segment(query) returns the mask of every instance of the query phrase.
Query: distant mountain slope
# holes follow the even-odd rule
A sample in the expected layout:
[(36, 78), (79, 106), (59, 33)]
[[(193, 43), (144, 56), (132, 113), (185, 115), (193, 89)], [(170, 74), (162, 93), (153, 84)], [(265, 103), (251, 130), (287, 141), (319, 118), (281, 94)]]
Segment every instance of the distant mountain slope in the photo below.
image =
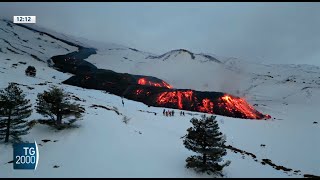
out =
[[(219, 60), (209, 55), (203, 54), (195, 54), (187, 50), (183, 49), (179, 49), (177, 50), (173, 50), (162, 55), (158, 56), (152, 56), (152, 55), (147, 57), (147, 59), (156, 59), (164, 61), (169, 59), (173, 61), (177, 59), (177, 60), (182, 59), (190, 58), (191, 57), (191, 59), (196, 59), (201, 62), (206, 62), (211, 61), (219, 63), (221, 63)], [(186, 57), (186, 56), (190, 56), (190, 57)]]
[(27, 55), (38, 61), (42, 61), (44, 62), (52, 56), (56, 54), (64, 54), (70, 52), (78, 50), (74, 45), (69, 45), (65, 43), (51, 37), (45, 34), (33, 31), (27, 30), (24, 27), (18, 26), (8, 21), (2, 20), (0, 23), (0, 49), (3, 54), (10, 54), (12, 53), (18, 56), (23, 56)]

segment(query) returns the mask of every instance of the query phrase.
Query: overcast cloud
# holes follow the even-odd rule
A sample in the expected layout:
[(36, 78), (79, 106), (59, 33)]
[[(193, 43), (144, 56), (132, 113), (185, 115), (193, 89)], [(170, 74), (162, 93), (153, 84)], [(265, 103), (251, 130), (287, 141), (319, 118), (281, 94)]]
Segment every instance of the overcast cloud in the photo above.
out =
[(117, 43), (157, 54), (161, 54), (171, 50), (183, 48), (198, 53), (202, 52), (216, 54), (222, 56), (228, 56), (237, 57), (253, 61), (269, 63), (286, 63), (313, 64), (320, 65), (320, 3), (234, 3), (230, 2), (220, 3), (115, 3), (30, 3), (13, 2), (15, 3), (0, 3), (0, 16), (10, 18), (15, 15), (37, 15), (37, 25), (57, 31), (94, 40)]

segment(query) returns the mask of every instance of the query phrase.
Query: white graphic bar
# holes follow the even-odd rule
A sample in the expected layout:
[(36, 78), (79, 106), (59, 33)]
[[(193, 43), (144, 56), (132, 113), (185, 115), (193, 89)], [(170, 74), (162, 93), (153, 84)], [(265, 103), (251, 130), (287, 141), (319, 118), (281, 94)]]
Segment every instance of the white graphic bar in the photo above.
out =
[(13, 16), (13, 22), (16, 23), (36, 23), (36, 16)]

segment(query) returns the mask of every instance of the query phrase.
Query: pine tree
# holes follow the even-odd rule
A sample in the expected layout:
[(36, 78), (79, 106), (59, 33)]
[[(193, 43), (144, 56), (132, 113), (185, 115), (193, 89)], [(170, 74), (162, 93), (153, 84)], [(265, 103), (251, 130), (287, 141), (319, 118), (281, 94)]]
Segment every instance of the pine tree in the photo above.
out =
[(43, 93), (39, 93), (37, 96), (37, 101), (36, 110), (37, 112), (45, 117), (49, 117), (52, 119), (51, 120), (55, 121), (55, 125), (59, 128), (62, 127), (62, 119), (72, 116), (74, 116), (74, 118), (69, 120), (69, 125), (77, 120), (81, 117), (82, 117), (82, 113), (84, 113), (84, 108), (79, 105), (80, 104), (72, 103), (70, 101), (70, 95), (62, 89), (61, 89), (56, 86), (52, 86), (49, 90), (50, 91), (44, 91)]
[(184, 137), (184, 144), (187, 149), (198, 153), (198, 155), (194, 155), (187, 158), (186, 161), (187, 162), (186, 167), (195, 169), (198, 172), (220, 175), (223, 176), (222, 169), (230, 164), (230, 160), (222, 164), (218, 164), (222, 161), (222, 157), (227, 154), (226, 150), (224, 147), (224, 143), (226, 142), (225, 137), (219, 130), (218, 124), (216, 120), (215, 121), (216, 116), (207, 117), (204, 115), (202, 115), (202, 119), (199, 120), (193, 117), (190, 122), (193, 124), (193, 127), (188, 128), (187, 131), (188, 132)]
[(0, 90), (0, 140), (5, 139), (5, 142), (9, 142), (10, 135), (16, 143), (21, 140), (20, 136), (28, 134), (29, 128), (28, 123), (25, 119), (31, 115), (32, 111), (30, 101), (24, 97), (26, 96), (20, 88), (14, 83), (9, 83), (8, 87), (3, 90)]

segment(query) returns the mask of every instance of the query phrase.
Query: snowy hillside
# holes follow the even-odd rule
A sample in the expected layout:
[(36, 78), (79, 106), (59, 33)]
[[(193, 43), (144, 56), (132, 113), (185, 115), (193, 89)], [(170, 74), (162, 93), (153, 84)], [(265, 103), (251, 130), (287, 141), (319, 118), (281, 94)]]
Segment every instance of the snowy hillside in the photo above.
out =
[[(190, 119), (194, 117), (200, 117), (201, 113), (187, 112), (185, 116), (166, 117), (162, 115), (163, 108), (150, 107), (135, 101), (125, 100), (125, 106), (121, 105), (121, 98), (98, 90), (89, 90), (60, 83), (69, 78), (71, 74), (63, 73), (49, 67), (46, 62), (50, 57), (75, 51), (79, 49), (48, 36), (4, 21), (0, 21), (0, 88), (6, 87), (9, 81), (18, 83), (35, 106), (37, 93), (47, 90), (50, 85), (57, 85), (79, 98), (77, 102), (83, 105), (86, 110), (83, 120), (78, 122), (79, 128), (56, 132), (48, 126), (37, 124), (23, 140), (32, 142), (37, 141), (40, 153), (40, 161), (36, 171), (21, 171), (12, 169), (12, 146), (0, 143), (0, 177), (212, 177), (207, 175), (202, 175), (185, 168), (185, 159), (194, 153), (184, 147), (181, 137), (186, 134), (186, 129), (191, 126)], [(206, 91), (223, 91), (244, 97), (261, 112), (269, 114), (274, 118), (267, 121), (250, 120), (216, 116), (222, 131), (227, 136), (227, 144), (237, 149), (229, 150), (225, 160), (231, 160), (231, 165), (225, 168), (226, 177), (302, 177), (306, 174), (320, 175), (320, 141), (320, 122), (318, 115), (320, 104), (320, 67), (305, 65), (272, 65), (256, 64), (233, 58), (222, 60), (217, 57), (175, 49), (163, 55), (158, 55), (111, 43), (106, 45), (100, 44), (96, 46), (93, 42), (78, 39), (71, 42), (98, 48), (97, 54), (92, 55), (86, 60), (101, 68), (110, 69), (115, 71), (155, 76), (164, 80), (177, 88), (187, 88)], [(37, 70), (36, 78), (25, 76), (24, 70), (30, 65), (35, 66)], [(44, 118), (34, 111), (29, 120)], [(131, 118), (128, 124), (121, 122), (124, 116)], [(73, 37), (59, 36), (71, 41)], [(276, 166), (267, 164), (269, 158)], [(100, 107), (106, 107), (113, 110), (108, 110)], [(285, 172), (286, 168), (292, 169)], [(41, 140), (51, 140), (46, 142)]]

